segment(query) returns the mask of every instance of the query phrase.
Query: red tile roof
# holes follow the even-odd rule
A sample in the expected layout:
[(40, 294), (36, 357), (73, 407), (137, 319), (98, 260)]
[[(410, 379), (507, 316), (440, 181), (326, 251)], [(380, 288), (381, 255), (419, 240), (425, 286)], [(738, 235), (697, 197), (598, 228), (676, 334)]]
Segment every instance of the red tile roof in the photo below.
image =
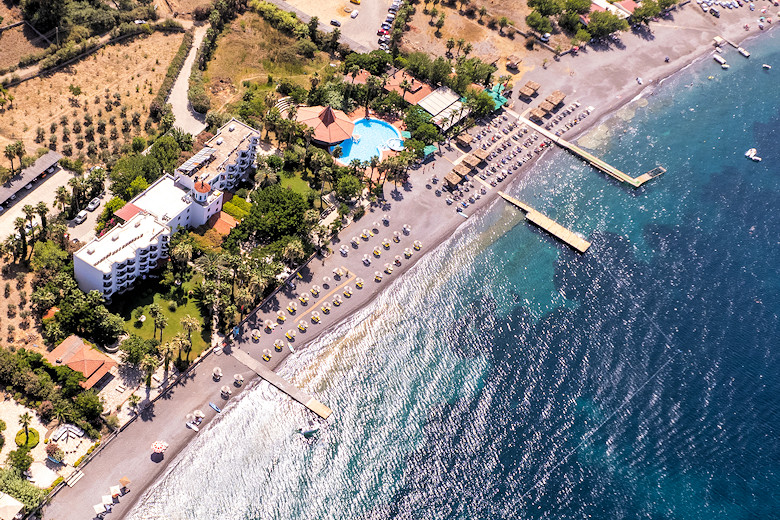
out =
[(194, 183), (194, 188), (197, 192), (202, 193), (207, 193), (209, 192), (211, 188), (209, 184), (202, 181), (199, 181)]
[[(434, 91), (429, 85), (418, 80), (404, 71), (399, 71), (389, 77), (385, 86), (385, 90), (390, 91), (395, 91), (408, 102), (415, 105), (424, 98)], [(405, 96), (403, 90), (400, 86), (405, 79), (410, 85), (410, 89), (406, 91)]]
[(70, 335), (52, 351), (47, 354), (46, 358), (52, 365), (57, 366), (65, 365), (74, 370), (82, 373), (88, 379), (80, 384), (83, 388), (87, 389), (91, 388), (105, 376), (116, 364), (112, 359), (98, 350), (85, 344), (81, 338), (75, 335)]
[(296, 116), (296, 120), (300, 123), (306, 124), (313, 129), (313, 139), (322, 143), (333, 144), (341, 142), (351, 137), (354, 128), (354, 124), (344, 112), (330, 108), (332, 107), (313, 106), (315, 107), (299, 107)]
[(127, 203), (121, 208), (115, 212), (115, 216), (121, 219), (126, 222), (130, 220), (134, 216), (142, 210), (132, 203)]
[(615, 2), (616, 3), (614, 4), (619, 6), (628, 12), (633, 14), (634, 10), (638, 7), (638, 4), (632, 0), (621, 0), (623, 1)]

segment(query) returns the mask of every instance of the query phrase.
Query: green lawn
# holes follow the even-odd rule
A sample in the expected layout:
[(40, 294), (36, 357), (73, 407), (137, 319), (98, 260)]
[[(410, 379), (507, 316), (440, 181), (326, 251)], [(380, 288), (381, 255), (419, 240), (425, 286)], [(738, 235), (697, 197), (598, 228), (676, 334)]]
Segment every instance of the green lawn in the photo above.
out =
[[(145, 339), (151, 339), (154, 332), (154, 325), (148, 310), (151, 303), (157, 303), (162, 310), (163, 315), (168, 318), (168, 326), (163, 330), (162, 337), (163, 343), (172, 339), (177, 333), (182, 332), (180, 321), (184, 316), (188, 314), (198, 319), (201, 324), (201, 332), (193, 332), (190, 359), (193, 359), (207, 348), (210, 340), (209, 328), (204, 326), (204, 319), (194, 298), (188, 296), (189, 291), (199, 285), (203, 275), (197, 274), (190, 279), (182, 283), (181, 287), (177, 289), (170, 299), (165, 295), (157, 280), (148, 280), (140, 282), (131, 292), (123, 294), (112, 306), (112, 310), (120, 315), (125, 321), (125, 329)], [(143, 308), (143, 313), (147, 318), (142, 324), (135, 319), (135, 308)], [(169, 309), (169, 301), (175, 301), (177, 305), (175, 312)], [(160, 334), (158, 330), (155, 337), (160, 340)]]

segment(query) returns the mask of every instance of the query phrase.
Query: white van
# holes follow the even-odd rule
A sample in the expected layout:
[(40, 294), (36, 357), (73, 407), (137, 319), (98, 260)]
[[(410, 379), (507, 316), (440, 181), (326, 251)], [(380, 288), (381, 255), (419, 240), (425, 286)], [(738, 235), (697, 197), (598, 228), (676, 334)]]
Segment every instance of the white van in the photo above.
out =
[(88, 215), (86, 210), (81, 210), (77, 215), (74, 220), (75, 224), (80, 224), (84, 222), (87, 218)]

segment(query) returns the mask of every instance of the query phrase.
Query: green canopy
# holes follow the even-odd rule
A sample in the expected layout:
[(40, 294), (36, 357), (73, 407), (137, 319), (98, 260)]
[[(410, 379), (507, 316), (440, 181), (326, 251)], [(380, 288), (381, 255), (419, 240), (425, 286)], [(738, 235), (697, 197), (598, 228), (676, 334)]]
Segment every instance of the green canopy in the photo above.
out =
[(401, 134), (402, 138), (408, 139), (411, 138), (411, 133), (407, 131), (401, 131)]
[(424, 156), (428, 157), (427, 156), (431, 155), (437, 151), (437, 146), (435, 145), (426, 145), (424, 149)]

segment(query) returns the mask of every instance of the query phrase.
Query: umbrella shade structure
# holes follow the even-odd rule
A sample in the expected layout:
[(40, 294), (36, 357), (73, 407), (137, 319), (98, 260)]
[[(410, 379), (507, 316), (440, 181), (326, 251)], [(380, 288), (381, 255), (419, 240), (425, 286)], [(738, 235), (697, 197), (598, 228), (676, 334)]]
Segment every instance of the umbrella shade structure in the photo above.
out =
[(294, 338), (296, 334), (294, 330), (293, 329), (289, 329), (285, 335), (288, 339), (292, 339)]
[[(252, 334), (253, 341), (254, 340), (259, 340), (260, 336), (260, 330), (258, 329), (253, 329)], [(270, 325), (269, 327), (266, 328), (270, 328)]]
[(221, 392), (224, 394), (232, 394), (232, 391), (229, 386), (225, 385), (221, 388)]
[(154, 453), (164, 453), (167, 448), (168, 448), (168, 444), (163, 441), (156, 441), (152, 444), (151, 448)]
[(195, 420), (195, 416), (193, 413), (190, 413), (186, 414), (185, 418), (187, 422), (190, 422)]
[(205, 418), (205, 414), (200, 410), (198, 409), (193, 412), (194, 417), (199, 418)]
[(373, 230), (378, 231), (380, 226), (378, 222), (374, 221), (376, 222), (373, 222), (372, 227)]
[(348, 116), (343, 112), (339, 110), (335, 110), (330, 107), (316, 106), (311, 107), (299, 107), (296, 113), (296, 121), (306, 125), (313, 129), (312, 140), (325, 144), (336, 144), (352, 137), (354, 128), (354, 124)]
[(403, 232), (408, 235), (411, 231), (411, 227), (407, 224), (406, 223), (403, 227)]
[(105, 506), (109, 506), (113, 505), (113, 499), (114, 498), (109, 495), (103, 495), (101, 498), (102, 504)]
[(131, 481), (127, 476), (120, 478), (119, 482), (122, 487), (126, 487), (130, 485)]
[(236, 384), (243, 384), (244, 380), (244, 379), (243, 375), (239, 374), (234, 374), (234, 380)]
[(95, 513), (99, 516), (107, 512), (104, 504), (102, 502), (101, 504), (93, 505), (93, 509)]
[(222, 371), (220, 367), (215, 367), (212, 372), (212, 375), (215, 380), (219, 380), (222, 376)]
[(382, 221), (385, 223), (389, 223), (389, 218), (387, 214), (384, 214), (382, 217)]
[(271, 350), (266, 348), (267, 349), (263, 349), (263, 354), (271, 356), (270, 355), (272, 354)]
[(359, 239), (357, 236), (353, 237), (352, 237), (351, 243), (352, 241), (353, 245), (358, 245), (359, 243)]
[(110, 488), (110, 492), (112, 496), (113, 497), (117, 497), (121, 495), (122, 494), (120, 486), (111, 486)]
[(265, 328), (272, 329), (273, 327), (273, 322), (269, 319), (268, 319), (264, 321)]
[[(284, 342), (282, 340), (278, 339), (274, 342), (274, 347), (281, 346), (283, 346)], [(269, 349), (264, 349), (267, 350)]]
[(324, 277), (323, 278), (323, 284), (327, 286), (331, 280), (330, 277), (326, 276)]

